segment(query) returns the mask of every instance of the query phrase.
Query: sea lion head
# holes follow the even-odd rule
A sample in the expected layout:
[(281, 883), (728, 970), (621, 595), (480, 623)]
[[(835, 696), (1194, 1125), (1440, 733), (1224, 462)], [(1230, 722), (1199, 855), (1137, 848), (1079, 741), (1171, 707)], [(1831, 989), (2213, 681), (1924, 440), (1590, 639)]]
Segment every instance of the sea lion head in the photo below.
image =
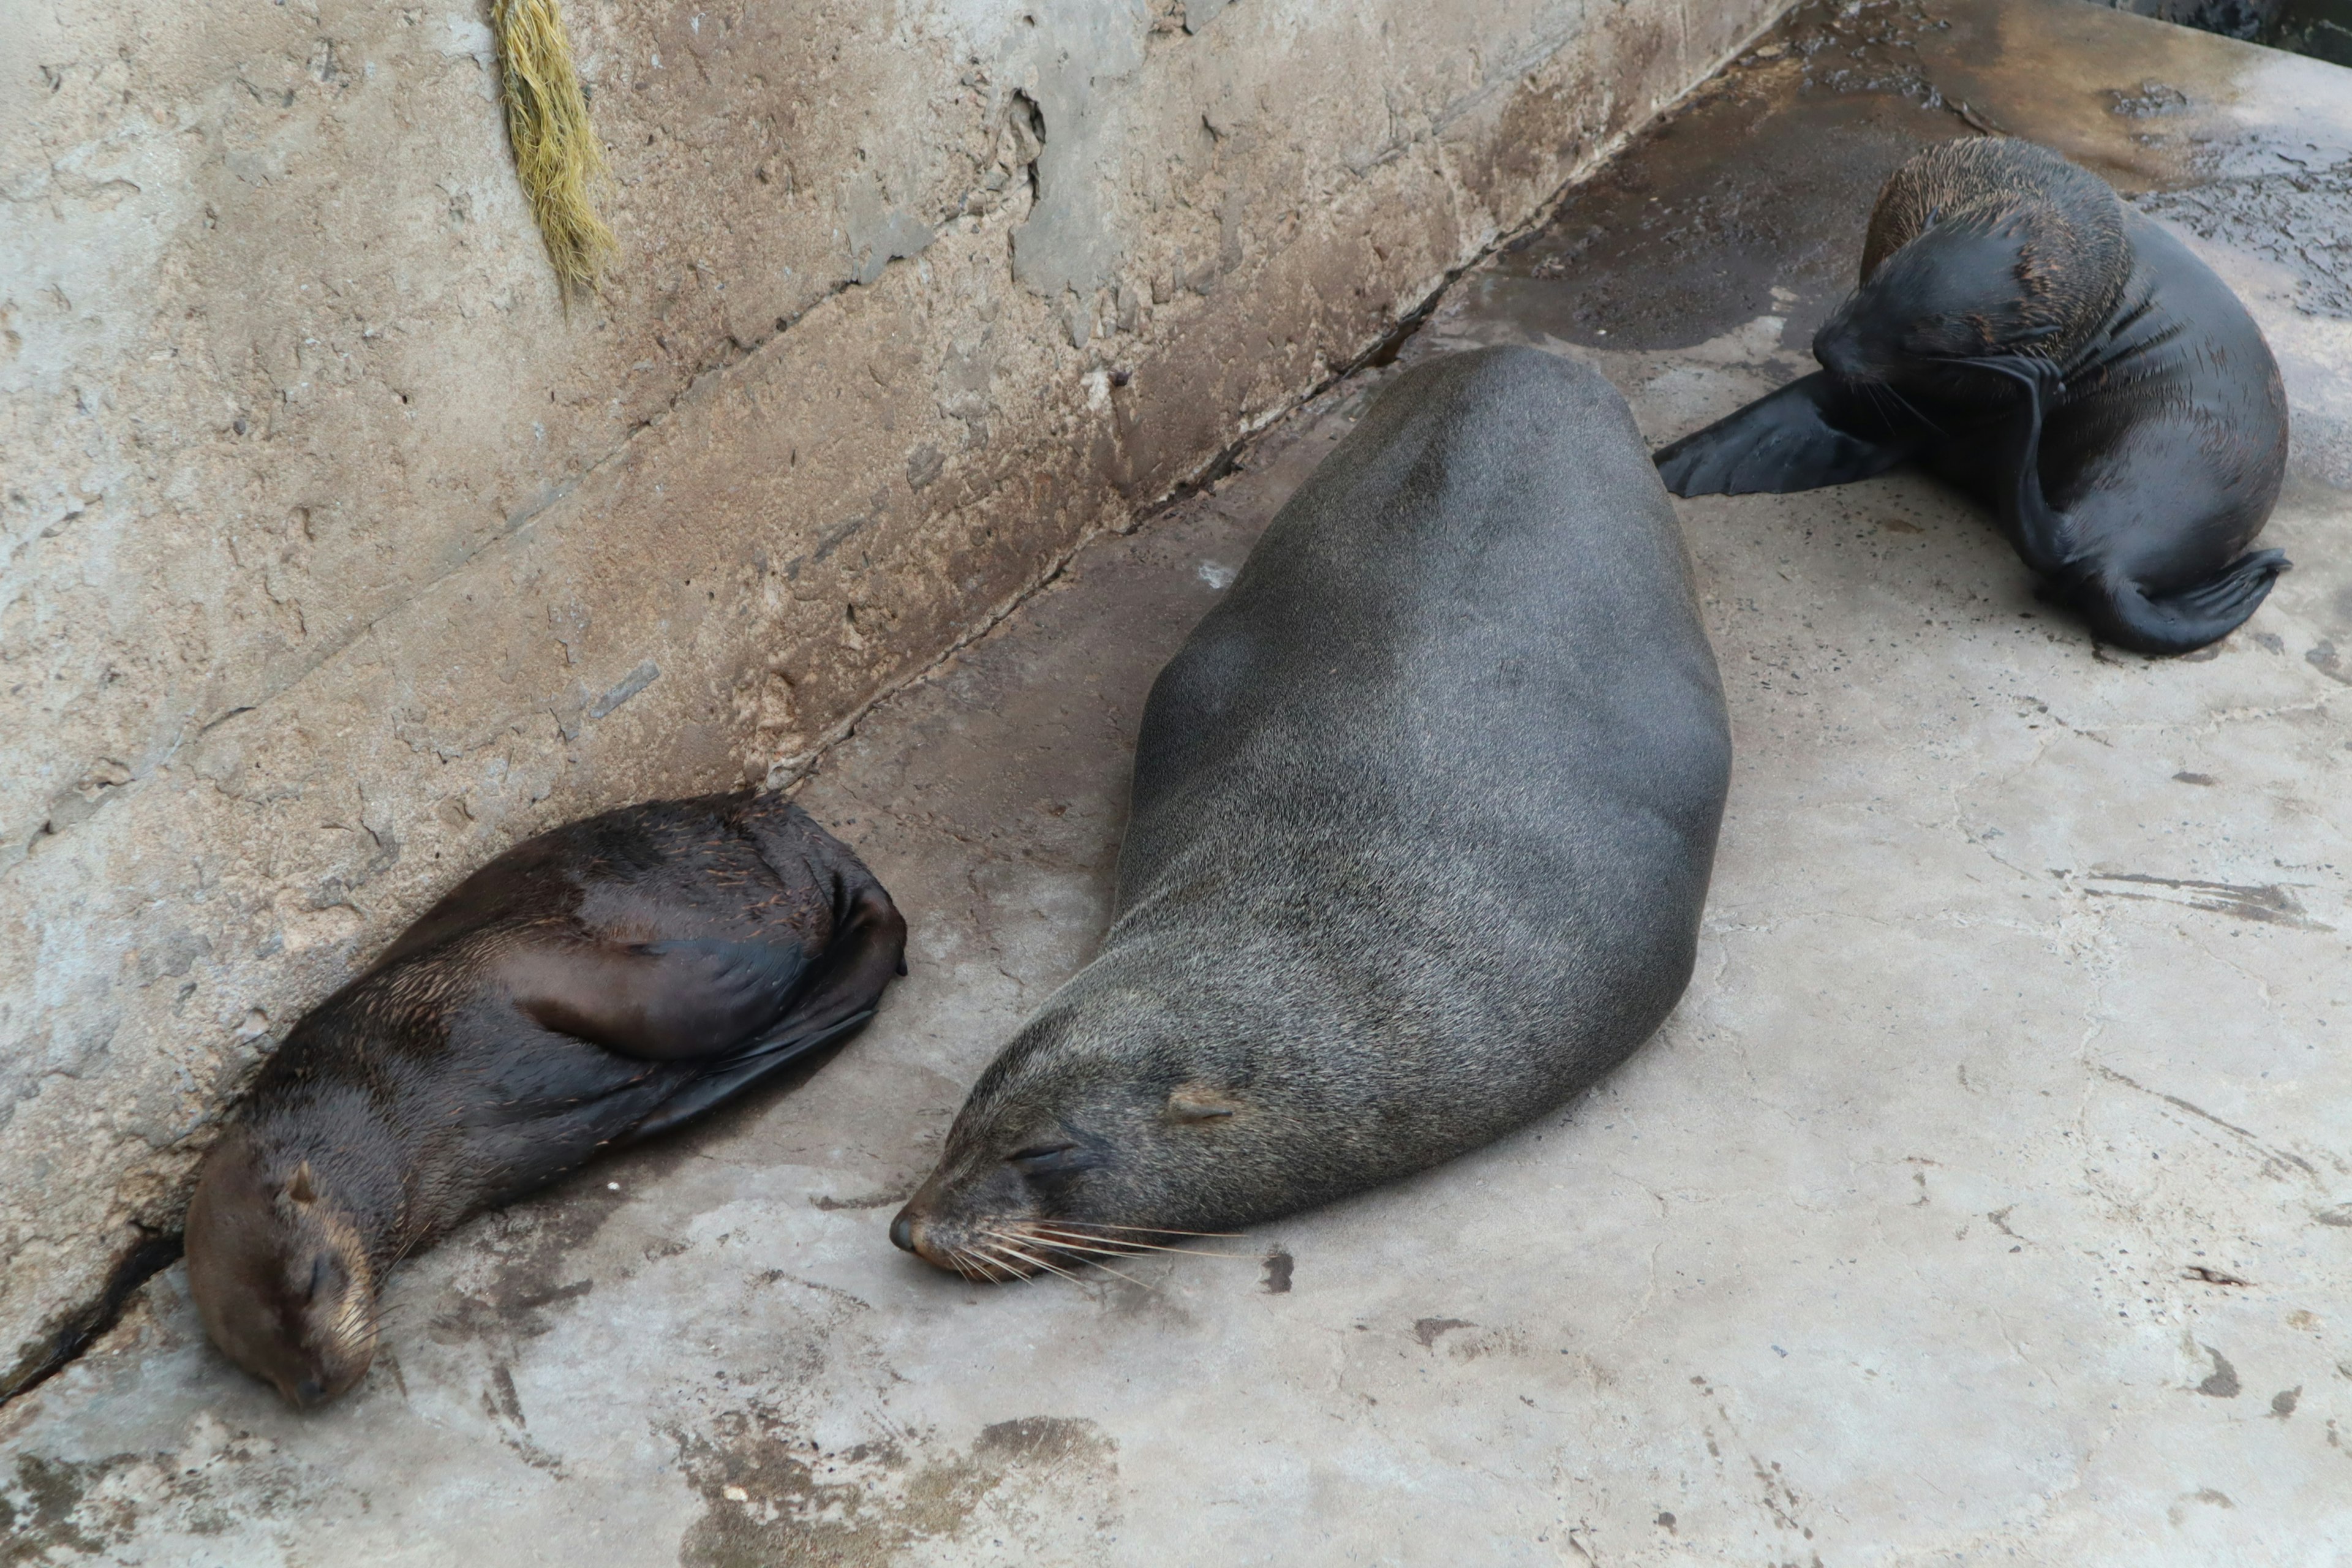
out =
[(1023, 1278), (1259, 1218), (1247, 1194), (1288, 1187), (1267, 1182), (1259, 1167), (1276, 1157), (1245, 1072), (1210, 1039), (1184, 1038), (1160, 1004), (1130, 990), (1066, 1008), (1053, 1004), (1023, 1029), (982, 1075), (952, 1126), (938, 1166), (893, 1221), (892, 1241), (940, 1268), (982, 1281)]
[[(2123, 294), (2132, 261), (2120, 200), (2098, 177), (2030, 142), (1981, 137), (1943, 144), (1906, 162), (1882, 189), (1865, 243), (1860, 285), (1817, 332), (1812, 350), (1823, 367), (1851, 383), (1906, 384), (1949, 394), (1963, 392), (1952, 374), (1971, 361), (2032, 356), (2064, 365), (2095, 335)], [(1980, 392), (2011, 384), (2005, 379), (1975, 381)]]
[(2035, 310), (2015, 279), (2027, 248), (2015, 225), (1937, 224), (1895, 253), (1832, 315), (1814, 337), (1813, 353), (1823, 367), (1849, 382), (1883, 384), (1916, 381), (1926, 367), (2039, 351), (2056, 329)]
[(338, 1395), (357, 1382), (370, 1365), (378, 1335), (373, 1270), (359, 1229), (316, 1173), (311, 1160), (272, 1160), (246, 1128), (233, 1130), (207, 1158), (187, 1215), (186, 1247), (191, 1290), (209, 1337), (234, 1363), (273, 1385), (296, 1406), (310, 1407)]

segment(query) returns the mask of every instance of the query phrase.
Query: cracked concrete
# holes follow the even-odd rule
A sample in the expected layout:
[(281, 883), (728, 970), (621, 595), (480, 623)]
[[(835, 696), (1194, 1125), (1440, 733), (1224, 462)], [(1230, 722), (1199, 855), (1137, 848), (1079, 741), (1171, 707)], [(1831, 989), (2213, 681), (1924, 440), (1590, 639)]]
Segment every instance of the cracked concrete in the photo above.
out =
[(1779, 0), (1318, 5), (1309, 0), (916, 0), (886, 8), (815, 0), (586, 0), (565, 7), (614, 172), (620, 267), (604, 299), (564, 313), (512, 181), (482, 10), (295, 0), (222, 17), (164, 5), (90, 8), (9, 0), (0, 5), (0, 1394), (144, 1235), (171, 1229), (217, 1113), (275, 1035), (471, 863), (560, 819), (799, 767), (858, 713), (1015, 602), (1093, 531), (1124, 523), (1329, 376), (1761, 25)]
[[(2255, 619), (2209, 656), (2157, 663), (2100, 648), (2049, 605), (1983, 518), (1916, 474), (1801, 497), (1693, 500), (1681, 506), (1731, 703), (1738, 761), (1696, 977), (1661, 1035), (1591, 1095), (1514, 1138), (1412, 1181), (1239, 1237), (1229, 1259), (1160, 1258), (1073, 1286), (969, 1287), (890, 1249), (887, 1216), (928, 1166), (965, 1087), (1022, 1015), (1085, 958), (1103, 922), (1133, 727), (1149, 679), (1389, 368), (1366, 369), (1265, 431), (1211, 489), (1078, 551), (1058, 578), (825, 752), (801, 798), (867, 856), (914, 921), (912, 967), (873, 1028), (801, 1084), (476, 1224), (394, 1278), (386, 1354), (351, 1399), (301, 1418), (204, 1346), (174, 1268), (95, 1352), (0, 1415), (0, 1553), (27, 1562), (745, 1563), (1762, 1563), (2333, 1564), (2352, 1550), (2352, 1073), (2338, 1040), (2352, 1026), (2352, 718), (2333, 650), (2352, 646), (2352, 495), (2340, 487), (2352, 378), (2325, 279), (2231, 247), (2226, 225), (2195, 242), (2242, 289), (2281, 355), (2298, 426), (2292, 485), (2268, 535), (2298, 562)], [(1982, 120), (2053, 141), (2147, 200), (2208, 190), (2281, 155), (2352, 167), (2345, 74), (2066, 0), (1906, 0), (1804, 9), (1571, 198), (1535, 240), (1459, 280), (1402, 354), (1511, 341), (1591, 359), (1625, 390), (1651, 436), (1677, 435), (1787, 376), (1845, 279), (1869, 195), (1905, 150)]]

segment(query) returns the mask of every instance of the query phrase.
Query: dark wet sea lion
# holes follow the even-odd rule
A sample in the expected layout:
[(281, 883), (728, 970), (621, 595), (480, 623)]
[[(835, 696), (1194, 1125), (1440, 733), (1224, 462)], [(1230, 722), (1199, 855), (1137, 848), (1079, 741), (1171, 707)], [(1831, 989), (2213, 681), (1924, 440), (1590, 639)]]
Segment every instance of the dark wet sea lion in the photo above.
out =
[(1945, 143), (1907, 161), (1886, 184), (1872, 217), (1858, 289), (1817, 333), (1813, 352), (1824, 368), (1659, 451), (1656, 461), (1669, 489), (1683, 496), (1799, 490), (1851, 482), (1915, 458), (1990, 504), (2021, 557), (2109, 641), (2147, 654), (2184, 653), (2220, 639), (2252, 616), (2288, 563), (2280, 551), (2247, 551), (2269, 517), (2284, 480), (2289, 416), (2276, 364), (2252, 319), (2226, 285), (2165, 228), (2126, 206), (2103, 181), (2033, 143), (1990, 137)]
[(934, 1263), (981, 1279), (1024, 1275), (1171, 1232), (1224, 1230), (1364, 1190), (1482, 1144), (1562, 1103), (1631, 1053), (1671, 1010), (1689, 977), (1730, 762), (1725, 708), (1675, 517), (1622, 398), (1590, 368), (1528, 350), (1488, 350), (1433, 362), (1399, 378), (1274, 520), (1231, 588), (1159, 678), (1143, 714), (1113, 923), (1097, 957), (1042, 1006), (984, 1071), (955, 1121), (938, 1168), (893, 1223), (892, 1239)]
[(515, 847), (468, 878), (405, 931), (366, 973), (309, 1014), (291, 1030), (203, 1168), (187, 1219), (190, 1286), (210, 1337), (229, 1357), (302, 1405), (341, 1394), (364, 1373), (376, 1345), (376, 1296), (388, 1268), (478, 1209), (508, 1202), (577, 1167), (594, 1154), (677, 1126), (859, 1026), (901, 964), (906, 925), (885, 891), (852, 852), (778, 796), (746, 794), (635, 805), (569, 825)]

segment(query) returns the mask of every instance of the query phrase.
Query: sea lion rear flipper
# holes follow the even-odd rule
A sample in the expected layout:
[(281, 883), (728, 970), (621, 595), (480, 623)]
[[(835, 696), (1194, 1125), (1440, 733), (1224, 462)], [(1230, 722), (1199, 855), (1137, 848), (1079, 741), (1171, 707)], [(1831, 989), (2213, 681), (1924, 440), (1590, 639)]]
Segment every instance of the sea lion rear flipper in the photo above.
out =
[(611, 1141), (611, 1146), (619, 1148), (669, 1131), (714, 1109), (772, 1074), (855, 1031), (872, 1016), (871, 1007), (812, 1032), (794, 1026), (780, 1029), (704, 1075), (688, 1081), (643, 1120)]
[(2220, 640), (2248, 619), (2265, 598), (2277, 576), (2291, 567), (2283, 552), (2274, 549), (2246, 554), (2209, 582), (2174, 595), (2151, 598), (2128, 578), (2094, 580), (2077, 591), (2077, 604), (2100, 635), (2122, 647), (2148, 655), (2185, 654)]
[(501, 958), (499, 975), (516, 1008), (543, 1026), (629, 1057), (665, 1062), (728, 1053), (776, 1021), (807, 973), (808, 956), (796, 949), (766, 942), (686, 940), (632, 945), (522, 946)]
[(1667, 489), (1679, 496), (1793, 492), (1847, 483), (1874, 476), (1916, 454), (1923, 433), (1880, 412), (1825, 372), (1816, 372), (1747, 405), (1721, 420), (1658, 450), (1654, 458)]

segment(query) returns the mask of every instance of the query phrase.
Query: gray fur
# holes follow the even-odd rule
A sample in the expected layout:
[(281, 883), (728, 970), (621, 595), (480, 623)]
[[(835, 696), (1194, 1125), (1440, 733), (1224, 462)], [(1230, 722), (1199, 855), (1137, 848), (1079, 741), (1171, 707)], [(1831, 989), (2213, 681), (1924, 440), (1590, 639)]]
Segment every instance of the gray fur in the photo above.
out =
[[(1675, 519), (1622, 398), (1590, 368), (1528, 350), (1487, 350), (1433, 362), (1398, 379), (1275, 520), (1226, 595), (1158, 679), (1143, 717), (1114, 922), (1097, 958), (1045, 1003), (982, 1076), (951, 1132), (946, 1157), (893, 1234), (941, 1263), (978, 1223), (1024, 1219), (1202, 1229), (1250, 1223), (1365, 1189), (1475, 1148), (1559, 1105), (1626, 1058), (1663, 1020), (1687, 984), (1728, 774), (1728, 725)], [(1066, 1141), (1073, 1148), (1016, 1167), (1006, 1156)]]

